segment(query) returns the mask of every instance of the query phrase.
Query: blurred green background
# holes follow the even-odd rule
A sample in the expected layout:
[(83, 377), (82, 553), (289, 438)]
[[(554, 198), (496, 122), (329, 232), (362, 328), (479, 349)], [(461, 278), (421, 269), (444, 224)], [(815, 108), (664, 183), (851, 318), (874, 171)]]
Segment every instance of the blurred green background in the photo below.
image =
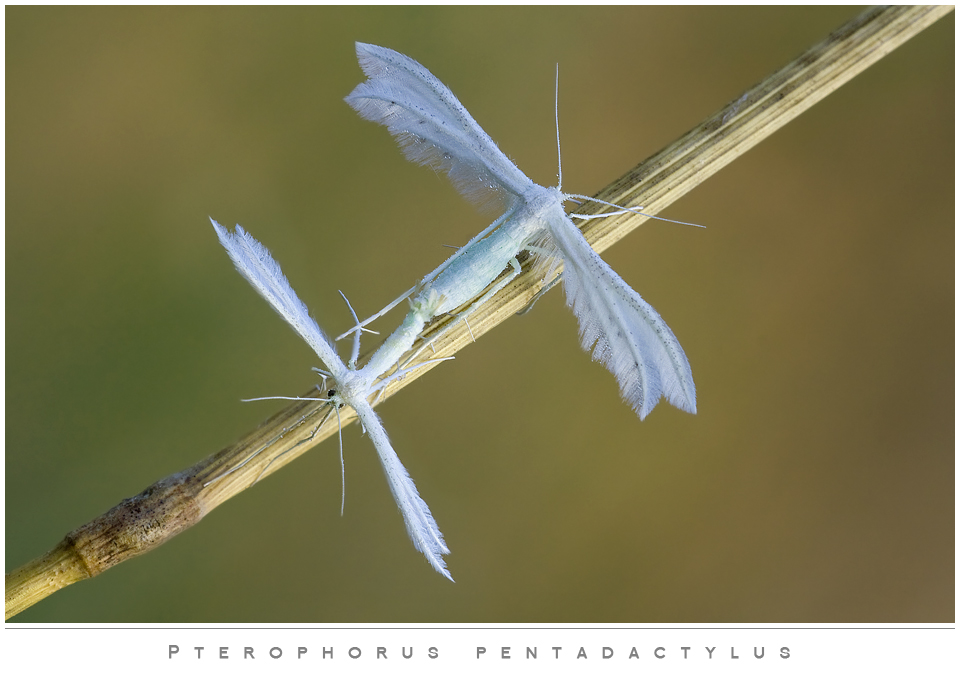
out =
[[(346, 514), (341, 518), (337, 444), (329, 440), (154, 552), (58, 593), (13, 620), (19, 622), (945, 622), (954, 620), (954, 17), (949, 15), (671, 207), (666, 216), (707, 225), (705, 230), (651, 222), (605, 253), (606, 260), (668, 321), (689, 356), (699, 392), (696, 417), (661, 404), (643, 424), (620, 401), (614, 379), (578, 348), (576, 322), (556, 291), (378, 409), (393, 441), (448, 539), (453, 585), (434, 573), (410, 544), (371, 447), (355, 425), (344, 431), (347, 479)], [(433, 172), (406, 162), (385, 130), (361, 119), (341, 100), (361, 79), (352, 41), (387, 45), (419, 60), (449, 86), (506, 153), (536, 182), (555, 185), (554, 67), (560, 63), (560, 112), (566, 190), (593, 194), (860, 12), (852, 8), (108, 9), (15, 7), (6, 9), (6, 568), (11, 569), (48, 550), (71, 530), (161, 478), (231, 443), (275, 411), (276, 403), (241, 404), (241, 397), (304, 393), (313, 383), (314, 355), (233, 270), (206, 218), (241, 224), (269, 247), (322, 327), (337, 333), (350, 324), (338, 287), (364, 316), (394, 298), (489, 222)]]

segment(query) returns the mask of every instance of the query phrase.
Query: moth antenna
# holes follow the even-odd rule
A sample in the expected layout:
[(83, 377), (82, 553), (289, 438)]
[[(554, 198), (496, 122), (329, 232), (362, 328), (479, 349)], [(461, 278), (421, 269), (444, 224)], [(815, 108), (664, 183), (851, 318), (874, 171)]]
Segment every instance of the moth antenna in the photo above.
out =
[(241, 402), (251, 402), (265, 400), (282, 400), (305, 401), (329, 402), (330, 399), (304, 397), (271, 396), (270, 396), (268, 397), (258, 397), (245, 399), (241, 399)]
[(559, 65), (557, 62), (556, 67), (555, 90), (555, 124), (557, 140), (558, 160), (558, 184), (557, 189), (562, 192), (562, 161), (560, 147), (559, 116), (559, 106), (558, 102), (559, 92)]
[(357, 326), (354, 336), (350, 359), (347, 365), (352, 370), (356, 370), (356, 363), (359, 353), (360, 336), (363, 328), (360, 324), (358, 317), (349, 301), (343, 293), (338, 290), (339, 293), (346, 303)]
[[(271, 445), (282, 438), (289, 432), (298, 427), (303, 423), (307, 416), (305, 415), (293, 425), (284, 429), (276, 436), (261, 446), (242, 461), (203, 484), (204, 488), (224, 477), (238, 470), (243, 467)], [(309, 436), (297, 443), (288, 450), (273, 458), (260, 473), (251, 485), (255, 485), (269, 468), (275, 460), (306, 442), (312, 440), (318, 431), (329, 418), (332, 413), (328, 413), (312, 432)]]
[(338, 431), (339, 447), (341, 466), (342, 485), (341, 504), (341, 517), (343, 516), (345, 504), (345, 469), (343, 453), (342, 436), (342, 426), (339, 412), (339, 408), (335, 403), (334, 410), (336, 411), (338, 424)]
[[(291, 452), (301, 445), (313, 439), (316, 435), (320, 428), (324, 425), (331, 415), (329, 410), (323, 419), (306, 438), (300, 440), (293, 446), (287, 450), (282, 452), (270, 460), (251, 485), (254, 485), (260, 481), (272, 465), (272, 464), (285, 455)], [(300, 422), (302, 423), (303, 417)]]
[(271, 444), (268, 443), (258, 449), (242, 461), (203, 484), (204, 488), (227, 476), (241, 468), (261, 453), (264, 449)]

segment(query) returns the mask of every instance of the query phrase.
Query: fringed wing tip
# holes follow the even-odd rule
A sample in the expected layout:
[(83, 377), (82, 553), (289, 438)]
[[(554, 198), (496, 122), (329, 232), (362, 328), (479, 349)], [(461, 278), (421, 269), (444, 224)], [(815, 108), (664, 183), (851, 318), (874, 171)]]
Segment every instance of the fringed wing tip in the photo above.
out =
[(696, 398), (695, 394), (685, 393), (685, 399), (674, 398), (670, 398), (669, 401), (672, 405), (685, 412), (692, 414), (697, 414)]
[[(421, 552), (428, 562), (437, 572), (453, 582), (455, 582), (450, 573), (442, 556), (450, 553), (450, 551), (443, 542), (441, 537), (439, 548), (435, 550), (424, 544), (417, 544), (417, 540), (413, 540), (417, 550)], [(414, 536), (410, 536), (412, 540)]]
[(451, 553), (447, 546), (426, 504), (418, 495), (417, 499), (422, 505), (422, 509), (428, 520), (427, 526), (421, 526), (419, 531), (411, 530), (412, 526), (407, 521), (407, 517), (404, 518), (408, 534), (416, 549), (421, 552), (434, 569), (452, 582), (455, 582), (446, 566), (443, 556)]
[(578, 320), (581, 347), (611, 372), (619, 384), (622, 397), (642, 421), (653, 410), (662, 397), (677, 408), (692, 413), (696, 413), (696, 394), (691, 370), (685, 354), (674, 334), (656, 311), (635, 292), (589, 245), (566, 214), (556, 214), (548, 223), (551, 235), (565, 264), (564, 279), (567, 306), (571, 308)]
[(407, 534), (416, 550), (422, 554), (436, 571), (453, 581), (442, 557), (450, 552), (427, 504), (420, 495), (415, 484), (394, 450), (380, 419), (365, 398), (349, 402), (356, 412), (378, 454), (387, 482), (404, 522)]
[(239, 224), (235, 225), (233, 233), (214, 219), (208, 216), (208, 218), (213, 226), (219, 238), (224, 245), (232, 238), (242, 238), (246, 236), (246, 233)]
[(455, 582), (451, 575), (446, 567), (445, 563), (441, 558), (437, 557), (436, 562), (428, 559), (438, 573), (442, 575), (452, 582)]
[(671, 396), (664, 394), (658, 394), (656, 400), (651, 399), (637, 403), (624, 395), (624, 400), (628, 403), (637, 415), (640, 420), (644, 421), (647, 416), (651, 413), (662, 398), (667, 400), (668, 403), (680, 410), (692, 414), (697, 414), (697, 410), (695, 400), (690, 400), (690, 394), (684, 394), (679, 397), (675, 395)]

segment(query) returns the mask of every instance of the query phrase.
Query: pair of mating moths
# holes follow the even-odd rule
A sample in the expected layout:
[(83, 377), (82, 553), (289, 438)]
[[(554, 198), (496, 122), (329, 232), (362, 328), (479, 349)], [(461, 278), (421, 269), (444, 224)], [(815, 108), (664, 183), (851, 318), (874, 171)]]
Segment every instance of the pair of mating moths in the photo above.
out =
[(503, 215), (419, 283), (410, 296), (410, 310), (402, 323), (360, 369), (356, 367), (362, 323), (344, 334), (354, 334), (352, 355), (346, 365), (295, 293), (267, 249), (238, 225), (233, 233), (211, 220), (235, 267), (316, 352), (327, 370), (318, 371), (335, 384), (327, 394), (334, 407), (351, 406), (377, 450), (392, 493), (414, 545), (438, 572), (452, 580), (442, 557), (450, 552), (430, 511), (392, 447), (385, 430), (369, 399), (405, 371), (380, 379), (408, 351), (429, 320), (475, 302), (459, 315), (463, 318), (506, 284), (506, 280), (486, 290), (508, 265), (516, 276), (520, 269), (516, 256), (525, 249), (534, 255), (536, 267), (550, 279), (561, 261), (566, 299), (578, 319), (581, 345), (616, 376), (623, 398), (643, 420), (662, 396), (681, 410), (696, 413), (695, 388), (689, 363), (678, 341), (661, 317), (596, 254), (566, 213), (562, 204), (575, 196), (535, 184), (504, 155), (445, 85), (417, 62), (393, 50), (357, 42), (358, 60), (367, 78), (345, 99), (362, 117), (388, 127), (410, 160), (446, 171), (459, 191), (471, 199), (499, 198), (505, 209)]

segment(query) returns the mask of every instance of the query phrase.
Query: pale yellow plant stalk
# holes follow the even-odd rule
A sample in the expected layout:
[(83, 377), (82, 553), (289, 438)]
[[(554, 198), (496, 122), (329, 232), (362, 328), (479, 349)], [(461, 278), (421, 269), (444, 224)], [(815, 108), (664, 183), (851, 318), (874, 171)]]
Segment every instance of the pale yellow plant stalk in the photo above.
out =
[[(96, 575), (121, 562), (149, 551), (197, 522), (218, 505), (289, 463), (337, 430), (338, 422), (326, 404), (299, 402), (284, 409), (236, 443), (182, 471), (162, 479), (135, 497), (124, 500), (101, 516), (71, 532), (48, 553), (6, 575), (6, 619), (10, 618), (61, 588)], [(870, 8), (674, 142), (602, 190), (596, 198), (628, 206), (643, 206), (651, 215), (659, 212), (817, 102), (952, 10), (948, 7)], [(543, 286), (525, 260), (523, 273), (469, 317), (473, 338), (478, 338), (528, 305)], [(583, 234), (600, 253), (648, 219), (638, 215), (622, 215), (584, 222)], [(466, 326), (459, 323), (420, 355), (435, 358), (451, 356), (473, 340)], [(431, 363), (386, 387), (382, 401), (440, 363)], [(447, 318), (434, 322), (424, 333), (428, 337), (452, 319)], [(347, 408), (339, 413), (343, 426), (356, 418)], [(605, 208), (591, 204), (577, 210), (601, 212)], [(322, 396), (315, 390), (304, 396)]]

